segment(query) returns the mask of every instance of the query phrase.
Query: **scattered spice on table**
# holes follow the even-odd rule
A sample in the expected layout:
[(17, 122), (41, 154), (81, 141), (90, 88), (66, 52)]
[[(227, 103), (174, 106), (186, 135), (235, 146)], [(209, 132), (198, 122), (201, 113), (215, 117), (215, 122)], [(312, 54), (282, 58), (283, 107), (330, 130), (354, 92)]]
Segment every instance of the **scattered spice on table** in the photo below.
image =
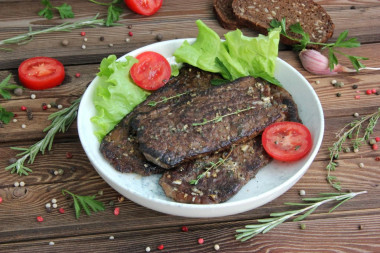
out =
[(44, 220), (42, 216), (37, 216), (36, 218), (38, 222), (43, 222)]
[(77, 78), (78, 78), (82, 75), (80, 73), (76, 73), (75, 76)]
[(199, 238), (198, 240), (198, 244), (203, 244), (204, 243), (204, 239), (203, 238)]
[(59, 208), (58, 212), (59, 210), (59, 213), (64, 214), (65, 212), (64, 208), (60, 207), (62, 208)]
[(161, 244), (157, 246), (158, 251), (159, 250), (163, 250), (164, 249), (164, 245), (162, 244)]
[(120, 213), (120, 207), (116, 207), (113, 212), (115, 216), (118, 216)]
[(358, 87), (358, 85), (354, 84), (353, 86), (352, 84), (352, 89), (357, 89)]
[(131, 30), (130, 32), (129, 30), (128, 35), (132, 37), (133, 36), (133, 32)]
[(52, 241), (50, 242), (49, 243), (50, 246), (54, 246), (56, 244)]
[(181, 229), (181, 231), (186, 232), (188, 232), (188, 227), (186, 226), (182, 226)]
[(25, 106), (21, 106), (20, 110), (21, 108), (21, 111), (26, 111), (27, 109), (27, 107)]
[(3, 201), (3, 198), (1, 196), (0, 199), (0, 205)]
[(109, 240), (114, 240), (115, 239), (114, 236), (110, 235), (112, 236), (109, 236)]
[(63, 39), (61, 43), (63, 46), (68, 46), (69, 45), (69, 41), (67, 39)]
[(67, 152), (66, 154), (66, 158), (69, 159), (73, 158), (73, 154), (71, 152)]
[(215, 250), (218, 251), (220, 250), (220, 246), (217, 244), (215, 244), (214, 247)]
[(300, 225), (300, 229), (304, 230), (305, 228), (306, 230), (306, 224), (302, 223)]

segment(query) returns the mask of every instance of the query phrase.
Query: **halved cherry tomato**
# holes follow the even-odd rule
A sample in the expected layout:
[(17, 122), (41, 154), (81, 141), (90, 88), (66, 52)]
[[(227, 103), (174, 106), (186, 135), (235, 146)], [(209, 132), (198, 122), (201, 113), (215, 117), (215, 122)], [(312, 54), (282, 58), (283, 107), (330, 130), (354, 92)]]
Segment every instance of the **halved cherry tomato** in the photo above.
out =
[(262, 143), (265, 150), (270, 156), (277, 160), (284, 161), (295, 161), (300, 159), (306, 155), (310, 151), (312, 147), (312, 140), (310, 132), (307, 127), (300, 123), (294, 122), (280, 122), (269, 125), (264, 131), (262, 135)]
[(165, 85), (168, 81), (171, 75), (171, 68), (169, 62), (161, 54), (151, 51), (146, 51), (135, 57), (138, 59), (138, 63), (136, 63), (132, 66), (130, 70), (130, 74), (134, 82), (139, 86), (144, 89), (149, 90), (156, 90), (161, 87)]
[(27, 88), (35, 90), (41, 90), (51, 88), (61, 84), (65, 77), (64, 67), (61, 62), (55, 59), (48, 57), (33, 57), (22, 62), (19, 67), (18, 72), (20, 82)]
[(164, 0), (124, 0), (125, 4), (133, 11), (136, 13), (147, 16), (153, 15), (155, 13), (161, 8), (163, 1)]

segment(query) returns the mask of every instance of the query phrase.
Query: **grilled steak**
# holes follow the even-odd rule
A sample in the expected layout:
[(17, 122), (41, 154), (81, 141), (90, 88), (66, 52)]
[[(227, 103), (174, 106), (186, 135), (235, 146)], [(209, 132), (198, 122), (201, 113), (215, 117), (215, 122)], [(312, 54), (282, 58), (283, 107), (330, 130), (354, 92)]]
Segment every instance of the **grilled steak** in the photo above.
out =
[(242, 143), (260, 134), (267, 125), (284, 119), (284, 113), (287, 109), (285, 105), (274, 101), (271, 92), (271, 84), (257, 80), (252, 77), (244, 77), (224, 85), (210, 88), (203, 91), (197, 91), (181, 96), (175, 106), (165, 105), (144, 113), (139, 113), (131, 122), (132, 127), (136, 130), (140, 149), (148, 160), (164, 168), (172, 168), (180, 164), (216, 151), (227, 149), (233, 144)]
[[(171, 78), (169, 82), (162, 88), (152, 94), (140, 105), (135, 108), (134, 111), (127, 115), (109, 134), (105, 136), (100, 145), (100, 149), (104, 157), (111, 163), (113, 167), (122, 172), (128, 173), (131, 172), (137, 173), (144, 176), (163, 172), (163, 169), (154, 164), (147, 161), (140, 151), (136, 138), (135, 133), (130, 126), (130, 121), (136, 114), (152, 110), (154, 108), (158, 108), (164, 105), (175, 106), (178, 99), (174, 96), (178, 96), (183, 93), (188, 93), (194, 90), (203, 90), (210, 87), (210, 81), (213, 79), (221, 78), (219, 75), (199, 70), (196, 67), (185, 66), (180, 69), (180, 74), (176, 77)], [(156, 104), (156, 106), (150, 106), (149, 104)]]
[(259, 169), (267, 164), (271, 160), (265, 152), (261, 144), (261, 135), (244, 144), (236, 145), (232, 145), (232, 150), (227, 150), (223, 152), (218, 152), (211, 155), (200, 158), (180, 166), (174, 170), (168, 170), (164, 173), (159, 182), (167, 196), (178, 202), (186, 203), (205, 204), (213, 204), (226, 201), (236, 194), (250, 179), (254, 177)]

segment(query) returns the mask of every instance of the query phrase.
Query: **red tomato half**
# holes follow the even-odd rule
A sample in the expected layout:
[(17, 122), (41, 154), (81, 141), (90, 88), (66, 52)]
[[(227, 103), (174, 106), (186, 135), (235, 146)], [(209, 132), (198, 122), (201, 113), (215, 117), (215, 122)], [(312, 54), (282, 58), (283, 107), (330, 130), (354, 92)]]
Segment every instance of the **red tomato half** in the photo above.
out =
[(41, 90), (51, 88), (61, 84), (65, 77), (64, 67), (61, 62), (55, 59), (47, 57), (33, 57), (22, 62), (18, 69), (18, 73), (20, 82), (27, 88), (35, 90)]
[(154, 14), (155, 13), (161, 8), (163, 1), (164, 0), (124, 0), (125, 4), (133, 11), (136, 13), (143, 15), (149, 16)]
[(277, 160), (284, 161), (295, 161), (300, 159), (306, 155), (311, 149), (312, 145), (312, 141), (310, 132), (307, 127), (302, 124), (295, 122), (279, 122), (271, 125), (267, 127), (264, 131), (262, 135), (262, 143), (265, 150), (270, 156)]
[(165, 85), (168, 81), (171, 75), (171, 68), (169, 62), (161, 54), (151, 51), (147, 51), (142, 53), (137, 56), (138, 62), (133, 65), (130, 70), (130, 74), (134, 82), (139, 86), (144, 89), (149, 90), (156, 90), (161, 87)]

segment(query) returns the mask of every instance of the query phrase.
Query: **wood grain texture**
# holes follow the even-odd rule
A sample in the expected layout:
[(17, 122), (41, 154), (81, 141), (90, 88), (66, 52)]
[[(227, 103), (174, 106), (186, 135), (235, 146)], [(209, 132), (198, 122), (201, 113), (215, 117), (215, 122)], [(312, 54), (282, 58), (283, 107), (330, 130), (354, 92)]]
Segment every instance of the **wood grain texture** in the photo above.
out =
[[(306, 197), (316, 197), (319, 193), (335, 191), (326, 181), (329, 148), (336, 140), (335, 134), (344, 126), (354, 120), (353, 114), (357, 111), (362, 117), (379, 109), (380, 95), (364, 95), (367, 89), (380, 89), (380, 71), (374, 71), (326, 76), (311, 75), (302, 68), (296, 53), (283, 46), (278, 56), (298, 70), (312, 85), (322, 104), (325, 122), (325, 132), (321, 148), (306, 174), (286, 193), (266, 205), (237, 215), (208, 219), (197, 219), (172, 216), (147, 209), (127, 199), (119, 203), (120, 195), (102, 180), (90, 163), (79, 141), (76, 123), (64, 134), (57, 134), (52, 150), (43, 155), (38, 155), (34, 163), (26, 165), (34, 171), (29, 176), (21, 177), (3, 170), (17, 153), (9, 147), (27, 147), (44, 137), (43, 129), (51, 123), (47, 120), (48, 115), (58, 109), (42, 110), (42, 103), (57, 103), (66, 107), (76, 98), (81, 96), (90, 82), (95, 78), (101, 59), (111, 54), (122, 55), (142, 46), (156, 42), (156, 35), (161, 34), (164, 40), (193, 37), (197, 35), (196, 20), (201, 19), (221, 36), (227, 32), (217, 23), (212, 7), (212, 1), (182, 1), (166, 0), (158, 13), (150, 17), (143, 17), (133, 13), (124, 6), (120, 22), (121, 26), (84, 28), (67, 33), (53, 33), (36, 37), (26, 45), (10, 45), (11, 52), (0, 51), (0, 81), (12, 73), (12, 83), (17, 83), (17, 68), (21, 61), (30, 57), (40, 55), (55, 57), (65, 63), (66, 77), (63, 84), (53, 89), (40, 91), (25, 90), (22, 96), (13, 96), (11, 100), (0, 99), (0, 105), (17, 114), (17, 121), (0, 128), (0, 196), (4, 200), (0, 204), (0, 252), (144, 252), (148, 245), (154, 252), (215, 252), (214, 245), (219, 243), (221, 252), (380, 252), (379, 232), (380, 222), (380, 162), (375, 159), (380, 156), (380, 150), (374, 151), (368, 143), (363, 144), (358, 153), (350, 152), (340, 154), (339, 165), (332, 174), (341, 182), (343, 191), (368, 191), (347, 202), (332, 213), (327, 213), (333, 205), (329, 204), (320, 207), (304, 221), (307, 229), (301, 230), (299, 222), (288, 221), (264, 235), (242, 243), (235, 240), (235, 230), (254, 223), (260, 218), (267, 218), (270, 213), (291, 210), (284, 202), (301, 202), (300, 190), (306, 190)], [(380, 67), (380, 3), (375, 0), (362, 1), (348, 0), (317, 0), (331, 16), (336, 26), (332, 42), (344, 30), (349, 29), (349, 36), (356, 36), (362, 43), (362, 47), (341, 51), (369, 58), (364, 64), (373, 67)], [(63, 22), (57, 17), (49, 21), (36, 15), (41, 6), (38, 1), (0, 0), (0, 40), (27, 32), (29, 26), (36, 30), (53, 26)], [(62, 195), (62, 188), (81, 195), (98, 194), (97, 199), (105, 203), (105, 211), (86, 216), (83, 212), (80, 218), (76, 220), (71, 200)], [(53, 3), (59, 5), (65, 2), (71, 4), (76, 15), (74, 21), (92, 17), (99, 12), (103, 18), (107, 8), (84, 1), (57, 1)], [(55, 208), (49, 214), (44, 206), (54, 198), (58, 199), (58, 206), (66, 210), (62, 215)], [(19, 110), (23, 104), (32, 110), (34, 119), (28, 120), (25, 112)], [(336, 88), (330, 84), (333, 79), (345, 82), (344, 88)], [(253, 31), (243, 28), (243, 33), (248, 36), (258, 35)], [(14, 187), (14, 182), (25, 181), (25, 187)], [(349, 66), (349, 60), (339, 56), (340, 63)], [(380, 136), (380, 123), (371, 136)], [(67, 48), (60, 45), (63, 39), (70, 40)], [(120, 207), (120, 215), (116, 216), (112, 212), (115, 207)], [(189, 226), (189, 232), (180, 232), (182, 225)], [(44, 223), (36, 222), (36, 216), (44, 216)], [(204, 238), (205, 243), (200, 246), (197, 242), (198, 238)], [(161, 243), (166, 247), (163, 251), (156, 250)], [(87, 42), (79, 34), (85, 30)], [(63, 170), (63, 175), (53, 175), (57, 170)], [(351, 88), (353, 84), (360, 86), (355, 90)], [(36, 99), (31, 99), (30, 94), (36, 94)], [(76, 73), (82, 74), (79, 78), (74, 77)], [(88, 47), (84, 50), (80, 47), (84, 44)], [(128, 35), (129, 30), (133, 32), (133, 37)], [(364, 168), (359, 167), (359, 163), (365, 164)], [(99, 40), (100, 36), (105, 37), (104, 41)], [(27, 124), (23, 130), (20, 124)], [(67, 159), (67, 153), (74, 155)], [(98, 196), (99, 190), (104, 192)], [(48, 244), (54, 242), (54, 247)]]

